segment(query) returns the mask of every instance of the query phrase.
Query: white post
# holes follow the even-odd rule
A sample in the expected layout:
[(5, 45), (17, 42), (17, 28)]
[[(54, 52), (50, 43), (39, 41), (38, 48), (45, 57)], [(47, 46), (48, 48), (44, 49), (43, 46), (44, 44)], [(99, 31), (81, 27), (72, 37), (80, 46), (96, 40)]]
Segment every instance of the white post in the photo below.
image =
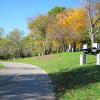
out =
[(74, 48), (72, 48), (72, 52), (74, 52)]
[(14, 63), (15, 61), (15, 56), (13, 59)]
[(70, 53), (71, 51), (71, 45), (69, 43), (69, 49), (68, 47)]
[(86, 53), (85, 55), (84, 53), (80, 55), (80, 65), (86, 64)]
[(43, 51), (41, 55), (43, 56), (44, 55)]
[(97, 54), (97, 65), (100, 65), (100, 54)]

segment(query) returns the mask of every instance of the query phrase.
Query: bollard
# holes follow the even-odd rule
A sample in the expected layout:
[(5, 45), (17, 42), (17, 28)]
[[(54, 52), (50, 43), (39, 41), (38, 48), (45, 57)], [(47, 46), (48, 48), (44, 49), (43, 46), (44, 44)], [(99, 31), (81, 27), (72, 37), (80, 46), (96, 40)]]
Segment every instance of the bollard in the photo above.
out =
[(80, 55), (80, 65), (86, 64), (86, 53), (85, 55), (84, 53)]
[(15, 56), (13, 59), (14, 63), (15, 61)]
[(100, 65), (100, 54), (97, 54), (97, 65)]
[(72, 48), (72, 52), (74, 52), (74, 48)]
[(71, 52), (71, 45), (69, 45), (68, 51)]

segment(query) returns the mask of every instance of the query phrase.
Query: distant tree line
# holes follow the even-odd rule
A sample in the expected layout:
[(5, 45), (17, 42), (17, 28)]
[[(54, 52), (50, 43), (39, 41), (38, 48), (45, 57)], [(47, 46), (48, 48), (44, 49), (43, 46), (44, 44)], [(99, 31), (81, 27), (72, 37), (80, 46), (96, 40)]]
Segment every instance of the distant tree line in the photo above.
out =
[(89, 43), (87, 44), (91, 45), (95, 42), (96, 42), (100, 43), (100, 2), (97, 0), (87, 0), (87, 3), (85, 7), (78, 8), (76, 9), (61, 7), (55, 7), (49, 11), (47, 15), (40, 15), (34, 18), (30, 18), (27, 24), (27, 26), (29, 30), (29, 32), (27, 36), (23, 36), (23, 32), (18, 29), (13, 29), (7, 36), (3, 36), (4, 32), (3, 28), (0, 28), (0, 59), (12, 59), (14, 58), (38, 56), (45, 55), (53, 53), (56, 53), (69, 51), (69, 47), (70, 45), (70, 49), (74, 51), (81, 50), (81, 48), (84, 43)]

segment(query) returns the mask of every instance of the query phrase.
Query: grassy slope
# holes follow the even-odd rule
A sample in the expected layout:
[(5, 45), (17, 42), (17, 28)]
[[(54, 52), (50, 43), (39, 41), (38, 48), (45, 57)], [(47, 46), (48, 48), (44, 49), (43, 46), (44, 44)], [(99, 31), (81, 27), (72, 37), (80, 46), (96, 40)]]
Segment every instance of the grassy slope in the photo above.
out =
[(4, 67), (2, 66), (4, 65), (0, 64), (0, 69)]
[(58, 99), (65, 100), (99, 100), (100, 98), (100, 92), (99, 94), (100, 88), (100, 66), (96, 66), (95, 64), (96, 60), (96, 57), (92, 55), (87, 55), (87, 64), (83, 66), (81, 66), (79, 65), (79, 61), (80, 53), (62, 53), (60, 54), (47, 56), (39, 57), (28, 58), (24, 59), (19, 59), (15, 61), (20, 62), (21, 62), (33, 64), (40, 66), (46, 70), (51, 78), (53, 82), (55, 88), (56, 94)]

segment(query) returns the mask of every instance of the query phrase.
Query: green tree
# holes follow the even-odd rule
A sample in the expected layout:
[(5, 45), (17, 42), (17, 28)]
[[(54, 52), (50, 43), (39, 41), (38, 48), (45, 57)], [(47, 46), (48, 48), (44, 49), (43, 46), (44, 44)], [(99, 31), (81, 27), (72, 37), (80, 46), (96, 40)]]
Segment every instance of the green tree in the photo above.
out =
[(65, 7), (61, 7), (57, 6), (55, 7), (49, 11), (48, 10), (48, 15), (51, 15), (55, 16), (60, 13), (64, 11), (66, 8)]
[(0, 29), (0, 38), (4, 36), (4, 30), (1, 26)]
[(7, 42), (7, 44), (9, 44), (8, 48), (9, 46), (9, 49), (8, 49), (10, 53), (14, 55), (16, 57), (24, 57), (23, 50), (23, 45), (21, 45), (20, 40), (21, 42), (23, 32), (18, 29), (13, 29), (7, 36), (6, 38)]

